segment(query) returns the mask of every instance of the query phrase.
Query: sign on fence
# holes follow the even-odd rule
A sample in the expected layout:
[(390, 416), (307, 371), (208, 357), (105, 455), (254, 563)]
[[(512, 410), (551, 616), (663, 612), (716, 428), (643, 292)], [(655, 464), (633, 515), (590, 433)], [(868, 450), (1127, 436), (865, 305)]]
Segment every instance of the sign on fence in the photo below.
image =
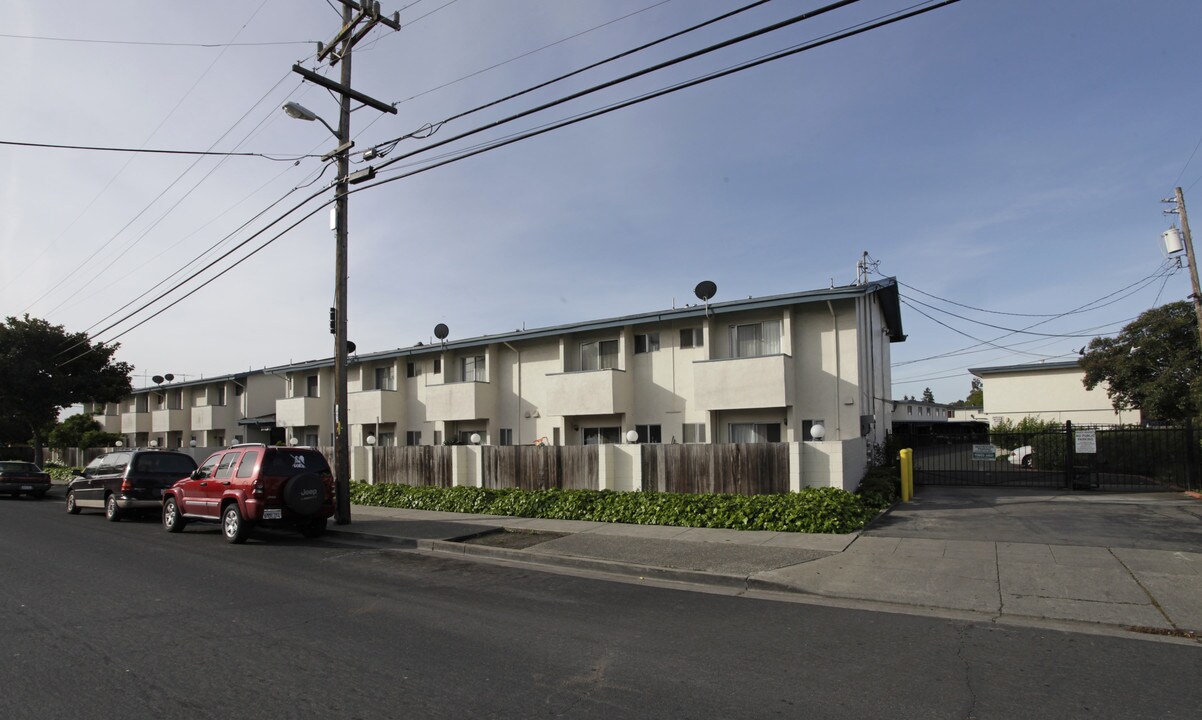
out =
[(992, 444), (973, 444), (972, 449), (972, 457), (974, 461), (984, 461), (993, 462), (996, 458), (996, 453)]
[(1092, 429), (1086, 430), (1076, 430), (1074, 434), (1075, 452), (1079, 454), (1096, 454), (1097, 450), (1096, 434), (1096, 430)]

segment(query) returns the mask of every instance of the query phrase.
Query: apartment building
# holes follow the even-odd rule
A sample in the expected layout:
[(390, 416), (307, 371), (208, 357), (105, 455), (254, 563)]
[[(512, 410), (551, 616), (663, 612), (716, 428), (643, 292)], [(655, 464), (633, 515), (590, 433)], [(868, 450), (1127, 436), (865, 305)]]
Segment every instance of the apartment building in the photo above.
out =
[[(632, 430), (643, 443), (706, 443), (801, 442), (850, 443), (849, 449), (884, 441), (891, 425), (890, 344), (904, 340), (896, 282), (888, 280), (773, 296), (705, 304), (351, 356), (348, 368), (348, 417), (351, 446), (434, 445), (479, 442), (486, 445), (582, 445), (626, 442)], [(144, 445), (153, 440), (166, 447), (217, 446), (238, 441), (262, 441), (324, 446), (333, 445), (333, 358), (201, 381), (169, 384), (136, 392), (120, 404), (121, 431), (130, 443)]]
[(1105, 383), (1091, 390), (1086, 389), (1083, 382), (1085, 371), (1076, 360), (1065, 362), (1055, 362), (975, 368), (970, 368), (969, 372), (982, 380), (984, 393), (983, 415), (991, 424), (1006, 419), (1016, 423), (1027, 417), (1060, 422), (1071, 421), (1076, 424), (1140, 424), (1141, 418), (1139, 411), (1115, 411), (1108, 396)]

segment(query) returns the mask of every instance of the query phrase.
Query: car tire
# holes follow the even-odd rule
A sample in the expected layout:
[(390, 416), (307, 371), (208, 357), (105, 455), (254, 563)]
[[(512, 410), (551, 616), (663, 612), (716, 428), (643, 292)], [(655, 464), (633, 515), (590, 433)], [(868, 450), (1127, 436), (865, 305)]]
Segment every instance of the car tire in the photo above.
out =
[(66, 512), (70, 514), (79, 514), (81, 510), (79, 506), (76, 503), (74, 491), (68, 491), (66, 495), (65, 504)]
[(162, 517), (162, 524), (165, 530), (170, 533), (177, 533), (182, 532), (187, 522), (178, 509), (176, 501), (173, 497), (169, 497), (164, 501)]
[(289, 479), (283, 490), (282, 494), (285, 505), (295, 514), (304, 517), (311, 517), (320, 511), (326, 500), (326, 489), (321, 477), (314, 473), (302, 473)]
[(249, 524), (243, 517), (236, 503), (231, 503), (223, 510), (221, 522), (222, 531), (226, 541), (232, 544), (240, 544), (246, 541), (249, 531)]
[(105, 498), (105, 519), (111, 522), (116, 522), (121, 520), (122, 516), (121, 510), (117, 506), (116, 495), (111, 493)]
[(325, 534), (327, 527), (327, 519), (323, 518), (322, 519), (305, 521), (299, 525), (299, 531), (304, 537), (310, 539), (319, 537)]
[(1021, 459), (1021, 463), (1022, 467), (1027, 468), (1031, 468), (1033, 461), (1033, 455), (1026, 455)]

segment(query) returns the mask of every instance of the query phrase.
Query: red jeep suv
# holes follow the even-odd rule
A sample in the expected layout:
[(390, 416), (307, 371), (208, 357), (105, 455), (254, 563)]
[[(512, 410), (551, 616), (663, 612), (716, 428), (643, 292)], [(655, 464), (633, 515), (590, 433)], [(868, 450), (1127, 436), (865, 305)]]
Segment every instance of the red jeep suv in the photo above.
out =
[(334, 485), (331, 470), (324, 456), (313, 448), (277, 447), (260, 444), (241, 444), (214, 453), (191, 475), (178, 481), (162, 493), (162, 521), (165, 531), (177, 533), (191, 520), (220, 522), (225, 539), (231, 543), (243, 543), (254, 525), (295, 527), (306, 537), (317, 537), (325, 531), (328, 518), (334, 514)]

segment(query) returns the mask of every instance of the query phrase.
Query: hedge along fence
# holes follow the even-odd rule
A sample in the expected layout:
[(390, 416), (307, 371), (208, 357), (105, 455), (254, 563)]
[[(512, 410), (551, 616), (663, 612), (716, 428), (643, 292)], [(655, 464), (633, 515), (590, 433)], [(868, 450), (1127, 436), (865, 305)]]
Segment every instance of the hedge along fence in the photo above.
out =
[(468, 487), (437, 488), (395, 484), (373, 485), (354, 483), (351, 487), (351, 500), (356, 504), (424, 510), (522, 517), (688, 527), (816, 533), (849, 533), (863, 528), (881, 509), (879, 502), (836, 488), (808, 488), (796, 493), (761, 495), (705, 494), (625, 492), (582, 490), (553, 490), (525, 491), (514, 488), (497, 489)]

